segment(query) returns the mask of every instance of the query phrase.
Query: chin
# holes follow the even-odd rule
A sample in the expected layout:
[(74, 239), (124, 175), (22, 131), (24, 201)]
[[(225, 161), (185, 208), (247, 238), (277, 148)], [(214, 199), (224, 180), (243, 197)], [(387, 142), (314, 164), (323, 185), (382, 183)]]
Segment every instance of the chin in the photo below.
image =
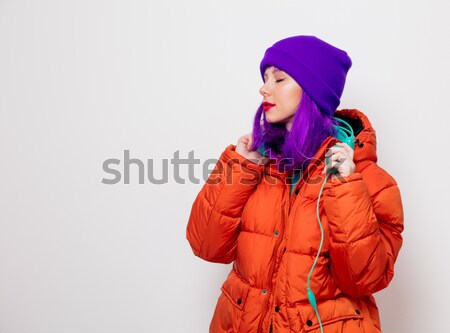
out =
[(270, 123), (275, 123), (280, 121), (279, 117), (276, 117), (278, 116), (272, 114), (266, 113), (265, 116), (266, 121)]
[(271, 115), (273, 116), (269, 116), (267, 113), (265, 117), (268, 123), (284, 123), (284, 119)]

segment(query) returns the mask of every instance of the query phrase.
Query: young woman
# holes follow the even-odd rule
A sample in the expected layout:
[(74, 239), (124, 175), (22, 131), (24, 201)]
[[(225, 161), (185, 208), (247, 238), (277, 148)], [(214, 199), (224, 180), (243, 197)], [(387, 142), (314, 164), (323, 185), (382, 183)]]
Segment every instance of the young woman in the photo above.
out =
[(260, 90), (263, 100), (256, 113), (252, 133), (240, 137), (237, 143), (226, 148), (193, 204), (186, 231), (186, 236), (196, 256), (211, 262), (233, 264), (230, 272), (223, 284), (209, 329), (209, 333), (262, 333), (323, 332), (368, 333), (381, 332), (379, 313), (373, 294), (387, 287), (394, 276), (394, 264), (402, 244), (403, 212), (401, 197), (396, 180), (377, 164), (375, 131), (366, 115), (357, 109), (338, 109), (347, 73), (353, 63), (347, 53), (313, 36), (293, 36), (279, 41), (267, 49), (260, 65), (261, 74), (264, 83)]

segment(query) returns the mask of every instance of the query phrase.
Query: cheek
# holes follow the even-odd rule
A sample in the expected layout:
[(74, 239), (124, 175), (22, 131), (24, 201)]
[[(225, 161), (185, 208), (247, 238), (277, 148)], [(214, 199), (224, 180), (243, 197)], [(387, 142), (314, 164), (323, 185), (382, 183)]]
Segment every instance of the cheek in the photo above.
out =
[(288, 85), (282, 92), (282, 101), (283, 99), (285, 105), (291, 108), (295, 107), (296, 108), (298, 106), (301, 99), (302, 91), (300, 88), (294, 85)]
[(291, 112), (295, 112), (299, 105), (300, 100), (301, 98), (301, 94), (299, 95), (294, 94), (290, 93), (291, 94), (285, 94), (281, 100), (282, 100), (282, 104), (284, 109), (288, 110)]

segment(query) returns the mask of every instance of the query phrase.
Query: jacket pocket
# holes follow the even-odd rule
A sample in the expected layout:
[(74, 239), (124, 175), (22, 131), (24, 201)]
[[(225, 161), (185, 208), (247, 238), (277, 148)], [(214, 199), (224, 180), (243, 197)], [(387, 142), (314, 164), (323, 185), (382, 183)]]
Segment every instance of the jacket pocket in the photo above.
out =
[[(358, 308), (357, 303), (354, 299), (348, 296), (342, 296), (337, 298), (319, 301), (317, 303), (317, 308), (323, 327), (328, 326), (326, 333), (343, 332), (363, 332), (362, 323), (363, 316), (361, 309)], [(313, 308), (309, 303), (297, 304), (301, 326), (304, 332), (310, 332), (315, 330), (320, 331), (320, 327), (316, 313)]]
[(217, 302), (213, 317), (210, 326), (210, 332), (219, 333), (217, 332), (239, 333), (244, 309), (250, 289), (251, 288), (245, 281), (241, 280), (234, 270), (232, 270), (221, 287), (221, 293)]

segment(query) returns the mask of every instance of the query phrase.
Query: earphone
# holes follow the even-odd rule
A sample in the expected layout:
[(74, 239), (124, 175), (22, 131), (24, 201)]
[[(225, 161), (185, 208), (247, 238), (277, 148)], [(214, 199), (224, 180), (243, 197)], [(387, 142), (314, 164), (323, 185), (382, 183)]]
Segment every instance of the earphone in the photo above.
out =
[[(347, 125), (349, 127), (347, 128), (346, 128), (336, 125), (335, 126), (337, 133), (335, 137), (342, 142), (348, 144), (353, 150), (354, 148), (354, 139), (355, 141), (354, 133), (352, 128), (348, 123), (341, 119), (333, 117), (335, 119)], [(334, 174), (338, 172), (336, 168), (330, 168), (329, 172)], [(326, 165), (328, 165), (328, 163), (329, 157), (326, 157)], [(332, 147), (337, 147), (337, 145), (336, 145)]]
[[(316, 212), (321, 233), (321, 239), (320, 243), (315, 260), (308, 275), (307, 282), (307, 293), (308, 299), (314, 310), (319, 322), (320, 328), (320, 332), (323, 333), (323, 329), (321, 320), (318, 312), (316, 299), (314, 294), (310, 287), (310, 279), (315, 266), (319, 257), (320, 252), (323, 244), (324, 234), (322, 225), (319, 214), (319, 207), (320, 199), (325, 184), (330, 174), (334, 174), (339, 171), (335, 168), (330, 168), (327, 172), (323, 183), (319, 192), (318, 199), (316, 207)], [(337, 131), (336, 138), (342, 142), (347, 143), (354, 150), (354, 139), (355, 141), (354, 133), (352, 127), (348, 123), (341, 119), (332, 117), (335, 119), (345, 124), (348, 128), (345, 128), (338, 125), (334, 125)], [(328, 163), (329, 157), (326, 157), (326, 166)], [(337, 145), (332, 147), (338, 147)]]

